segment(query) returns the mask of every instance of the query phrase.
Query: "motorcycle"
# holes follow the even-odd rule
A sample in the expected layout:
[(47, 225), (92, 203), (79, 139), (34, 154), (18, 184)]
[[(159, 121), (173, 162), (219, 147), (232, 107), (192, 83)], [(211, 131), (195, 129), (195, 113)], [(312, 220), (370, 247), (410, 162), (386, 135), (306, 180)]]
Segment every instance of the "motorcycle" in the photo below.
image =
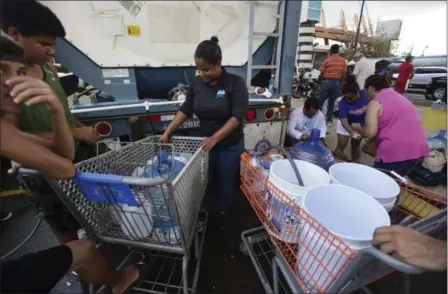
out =
[(298, 75), (293, 79), (292, 90), (292, 97), (297, 99), (302, 98), (308, 98), (313, 97), (317, 98), (320, 91), (320, 84), (318, 81), (318, 75), (320, 74), (314, 72), (313, 68), (302, 68), (298, 70)]

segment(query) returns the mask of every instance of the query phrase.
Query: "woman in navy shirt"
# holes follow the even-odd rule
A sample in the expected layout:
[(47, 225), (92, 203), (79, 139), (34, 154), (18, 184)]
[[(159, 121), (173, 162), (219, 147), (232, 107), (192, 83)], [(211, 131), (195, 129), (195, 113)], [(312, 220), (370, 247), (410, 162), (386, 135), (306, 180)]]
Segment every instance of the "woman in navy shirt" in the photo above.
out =
[(205, 137), (201, 145), (205, 150), (210, 151), (210, 170), (217, 170), (219, 174), (219, 197), (218, 202), (221, 215), (227, 211), (231, 203), (236, 175), (240, 162), (240, 156), (244, 151), (243, 122), (248, 106), (248, 90), (244, 79), (240, 76), (229, 73), (221, 66), (222, 54), (217, 37), (213, 37), (209, 40), (205, 40), (199, 44), (194, 55), (196, 67), (199, 73), (190, 85), (185, 101), (161, 138), (161, 142), (167, 142), (170, 136), (186, 119), (194, 114), (199, 118), (201, 135)]
[(337, 138), (338, 142), (335, 154), (336, 158), (347, 161), (344, 151), (350, 140), (351, 142), (351, 161), (356, 162), (359, 160), (360, 152), (361, 135), (351, 127), (358, 124), (364, 126), (368, 101), (363, 90), (361, 91), (356, 81), (348, 76), (346, 83), (342, 89), (343, 98), (339, 105), (339, 118), (336, 130), (337, 130)]

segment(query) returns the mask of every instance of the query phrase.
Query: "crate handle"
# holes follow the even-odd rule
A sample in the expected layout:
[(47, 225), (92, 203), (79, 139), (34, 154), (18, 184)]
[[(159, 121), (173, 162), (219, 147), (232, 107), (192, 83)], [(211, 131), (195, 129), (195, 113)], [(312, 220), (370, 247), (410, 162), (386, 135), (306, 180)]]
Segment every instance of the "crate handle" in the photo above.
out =
[(420, 274), (424, 272), (426, 272), (426, 270), (406, 263), (402, 261), (401, 261), (394, 257), (385, 253), (382, 251), (374, 247), (368, 247), (370, 248), (363, 249), (362, 252), (370, 255), (380, 260), (385, 263), (389, 266), (403, 273), (408, 274)]

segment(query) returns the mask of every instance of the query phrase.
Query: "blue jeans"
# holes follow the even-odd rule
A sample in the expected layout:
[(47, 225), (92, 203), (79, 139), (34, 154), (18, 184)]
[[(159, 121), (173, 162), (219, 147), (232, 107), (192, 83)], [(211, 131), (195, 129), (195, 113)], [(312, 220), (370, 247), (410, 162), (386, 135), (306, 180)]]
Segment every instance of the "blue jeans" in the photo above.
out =
[(320, 108), (321, 110), (324, 103), (328, 98), (327, 112), (326, 115), (326, 121), (328, 122), (332, 122), (333, 117), (333, 113), (335, 101), (339, 95), (340, 93), (341, 80), (327, 79), (323, 81), (323, 83), (322, 88), (319, 96), (319, 100)]
[(242, 138), (238, 144), (224, 148), (215, 148), (210, 151), (210, 170), (212, 173), (215, 169), (219, 174), (219, 196), (218, 203), (220, 212), (225, 213), (231, 205), (234, 189), (236, 174), (240, 166), (240, 157), (244, 150), (244, 138)]

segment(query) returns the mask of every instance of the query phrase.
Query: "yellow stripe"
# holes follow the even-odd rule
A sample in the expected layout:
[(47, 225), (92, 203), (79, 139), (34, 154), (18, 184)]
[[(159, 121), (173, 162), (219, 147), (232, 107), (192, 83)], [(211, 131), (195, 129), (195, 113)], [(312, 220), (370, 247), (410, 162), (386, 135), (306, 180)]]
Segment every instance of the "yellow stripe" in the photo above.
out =
[(3, 191), (0, 192), (0, 197), (4, 197), (15, 196), (24, 194), (25, 191), (23, 189), (19, 188), (20, 189), (15, 189), (11, 190)]

